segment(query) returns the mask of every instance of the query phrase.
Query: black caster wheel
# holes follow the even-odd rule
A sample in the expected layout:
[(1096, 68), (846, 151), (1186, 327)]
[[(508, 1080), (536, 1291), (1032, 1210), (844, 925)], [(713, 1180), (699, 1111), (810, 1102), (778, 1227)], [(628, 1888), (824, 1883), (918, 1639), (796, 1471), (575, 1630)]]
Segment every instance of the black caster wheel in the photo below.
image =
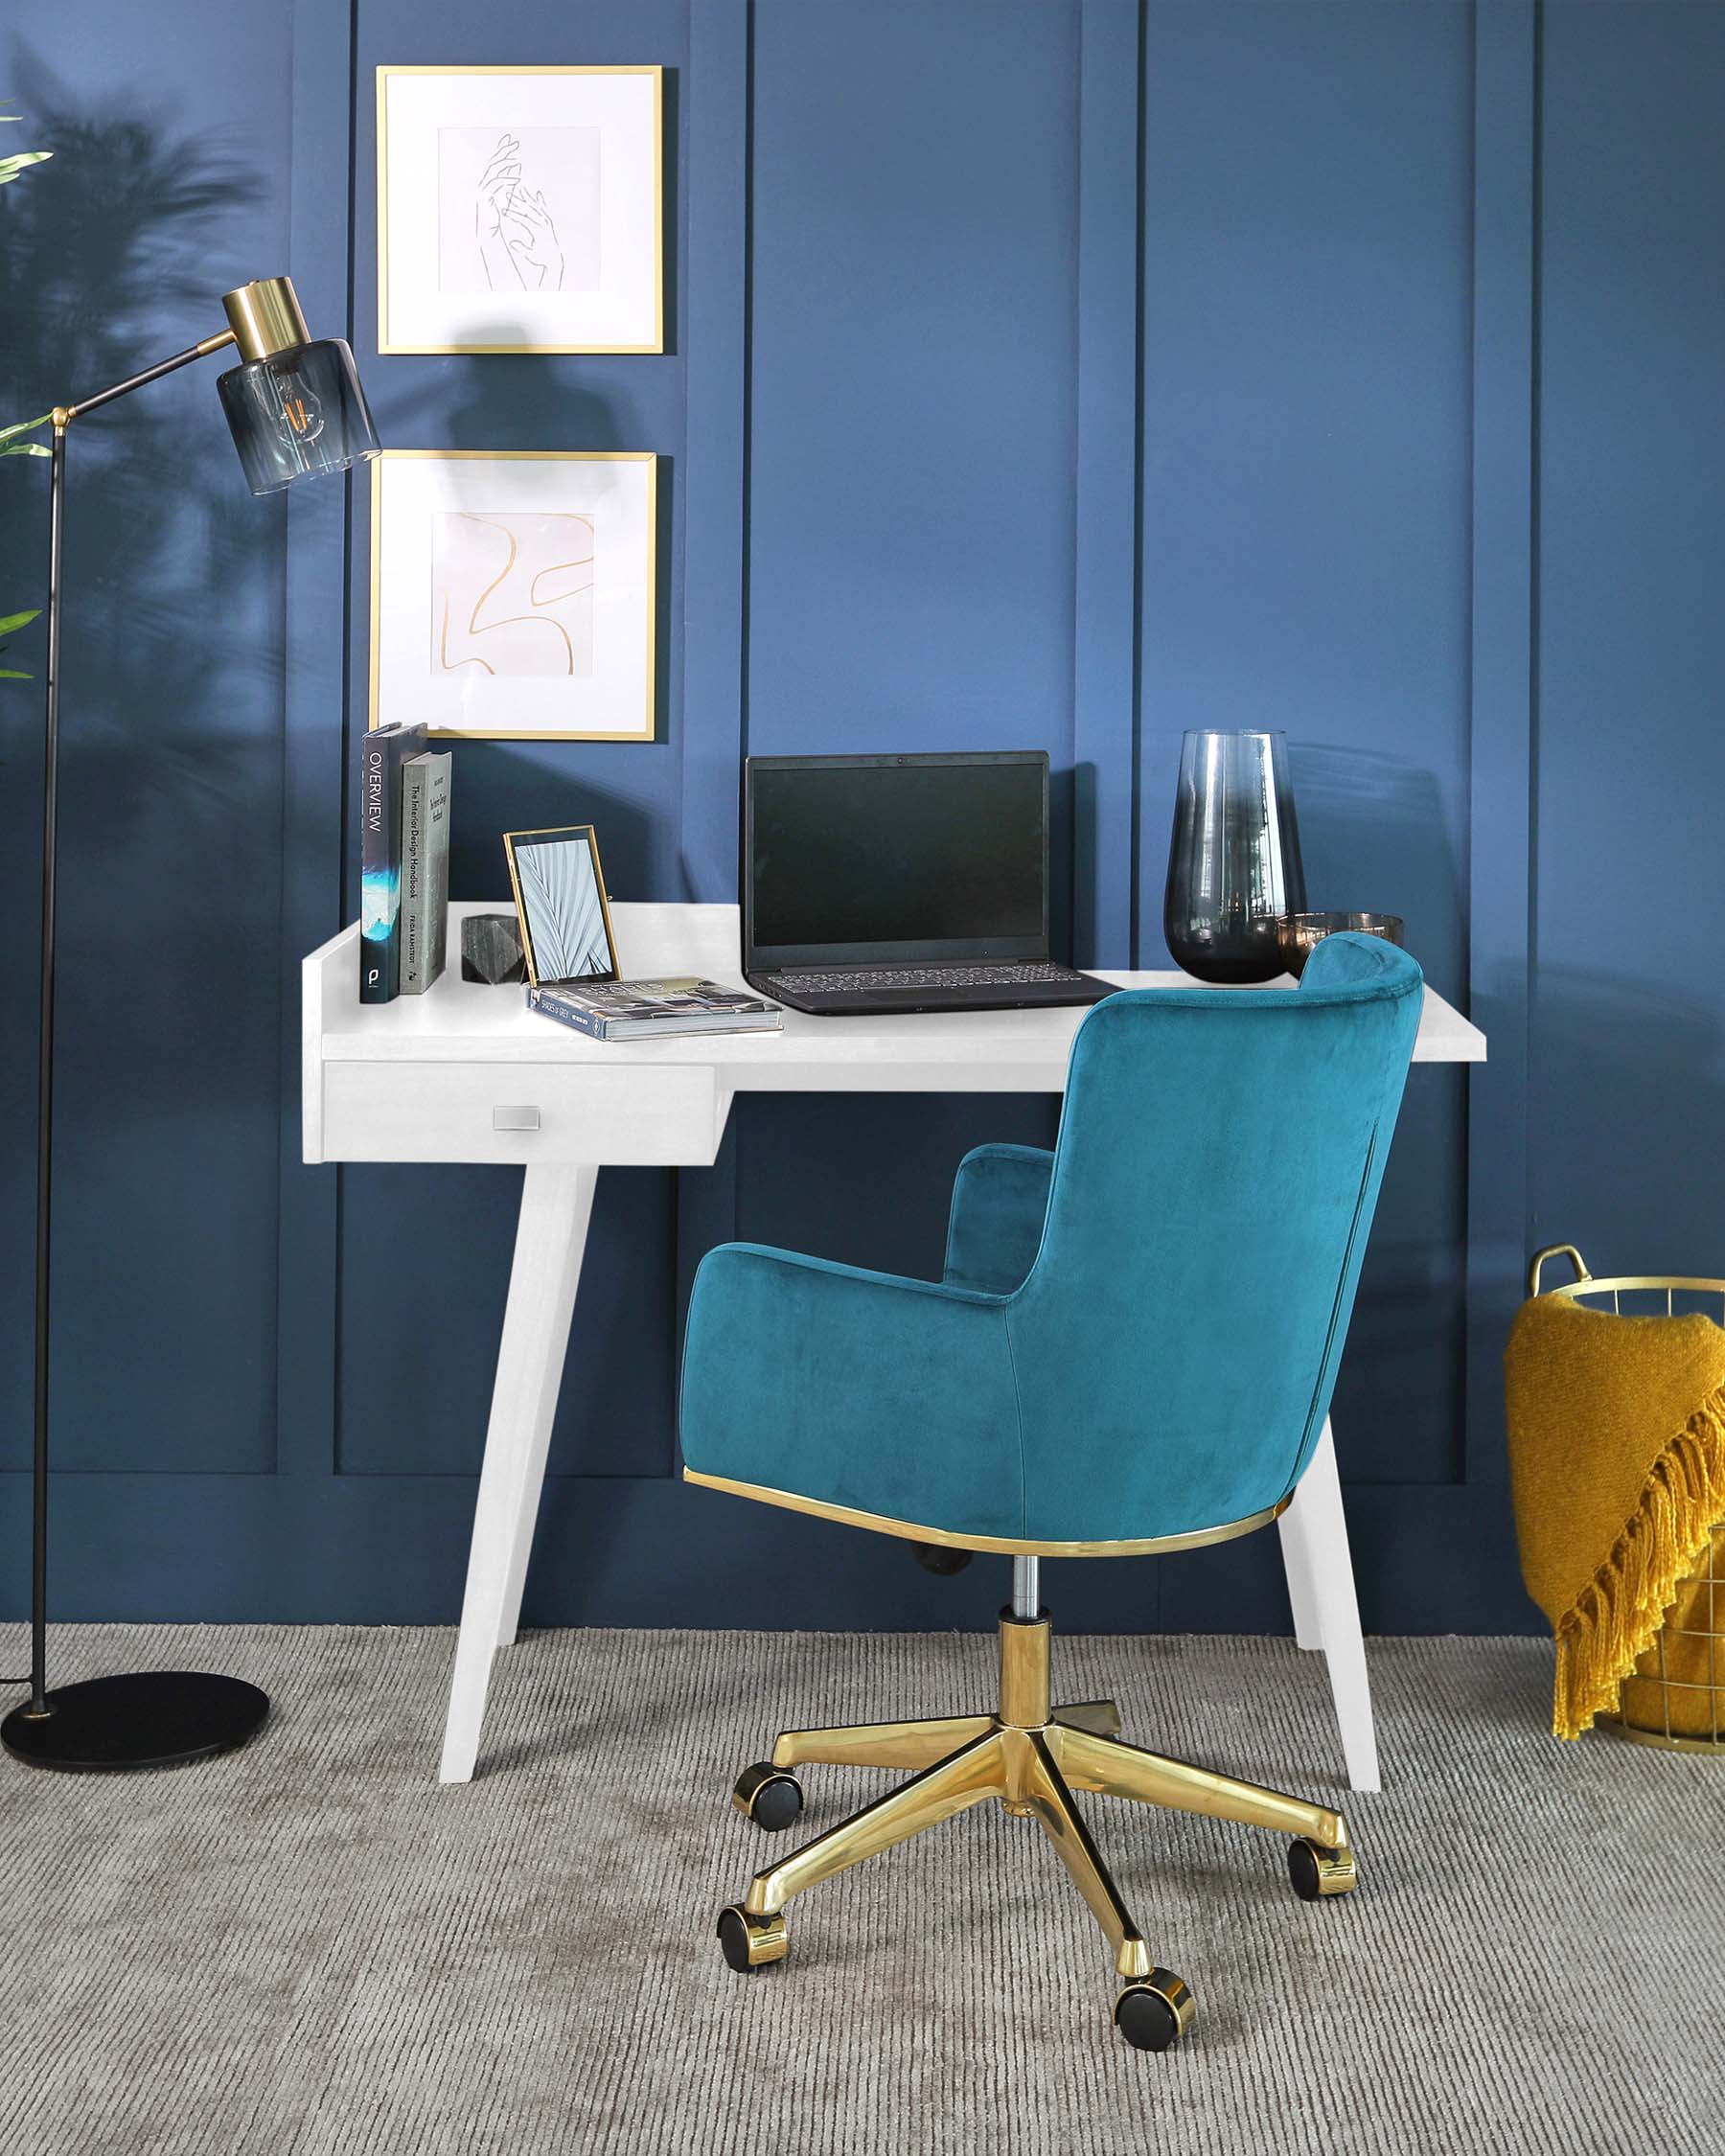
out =
[(1357, 1877), (1354, 1856), (1350, 1848), (1330, 1848), (1304, 1837), (1293, 1840), (1288, 1852), (1289, 1877), (1297, 1894), (1307, 1902), (1353, 1892)]
[(1165, 2052), (1190, 2031), (1196, 2016), (1191, 1993), (1182, 1979), (1167, 1969), (1156, 1968), (1146, 1978), (1129, 1983), (1119, 1993), (1114, 2008), (1114, 2020), (1122, 2036), (1136, 2049), (1153, 2052)]
[(803, 1809), (803, 1793), (794, 1775), (764, 1762), (749, 1766), (739, 1778), (731, 1795), (735, 1807), (766, 1832), (780, 1832), (792, 1825)]
[(971, 1564), (975, 1552), (942, 1546), (913, 1543), (913, 1552), (916, 1560), (927, 1571), (941, 1576), (951, 1576), (959, 1573)]
[(785, 1959), (789, 1947), (784, 1915), (759, 1915), (748, 1912), (741, 1904), (732, 1904), (721, 1911), (717, 1925), (717, 1934), (726, 1964), (736, 1973), (750, 1973), (758, 1967)]

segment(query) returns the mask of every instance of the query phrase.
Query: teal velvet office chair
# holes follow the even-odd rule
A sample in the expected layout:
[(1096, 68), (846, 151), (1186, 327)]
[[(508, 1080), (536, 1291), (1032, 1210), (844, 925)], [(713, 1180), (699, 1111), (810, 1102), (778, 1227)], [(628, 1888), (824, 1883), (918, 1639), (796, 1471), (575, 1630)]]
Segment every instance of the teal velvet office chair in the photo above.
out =
[(718, 1923), (724, 1959), (739, 1972), (784, 1959), (792, 1896), (990, 1796), (1043, 1825), (1112, 1945), (1120, 1979), (1115, 2024), (1139, 2049), (1164, 2050), (1192, 2025), (1189, 1989), (1152, 1957), (1074, 1806), (1072, 1790), (1100, 1792), (1289, 1833), (1292, 1884), (1308, 1900), (1350, 1891), (1356, 1865), (1341, 1813), (1127, 1745), (1113, 1703), (1050, 1707), (1050, 1620), (1037, 1602), (1037, 1559), (1176, 1550), (1244, 1534), (1274, 1520), (1288, 1502), (1322, 1430), (1420, 1014), (1422, 975), (1411, 957), (1372, 938), (1337, 934), (1316, 948), (1296, 991), (1128, 991), (1096, 1005), (1076, 1034), (1057, 1150), (985, 1145), (961, 1162), (953, 1197), (944, 1278), (932, 1284), (753, 1246), (724, 1245), (702, 1260), (691, 1297), (680, 1404), (685, 1473), (690, 1481), (931, 1545), (1014, 1556), (1014, 1596), (1000, 1624), (1000, 1700), (995, 1713), (788, 1732), (736, 1784), (735, 1802), (765, 1829), (788, 1827), (802, 1807), (792, 1767), (810, 1761), (914, 1769), (893, 1792), (764, 1870)]

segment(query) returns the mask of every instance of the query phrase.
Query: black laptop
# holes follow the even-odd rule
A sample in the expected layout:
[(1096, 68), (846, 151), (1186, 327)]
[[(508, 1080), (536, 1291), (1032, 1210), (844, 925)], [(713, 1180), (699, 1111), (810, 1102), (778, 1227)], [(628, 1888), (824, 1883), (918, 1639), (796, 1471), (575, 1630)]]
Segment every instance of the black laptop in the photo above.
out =
[(801, 1011), (831, 1015), (1090, 1004), (1111, 994), (1109, 985), (1051, 960), (1049, 951), (1047, 756), (1040, 751), (988, 753), (748, 758), (744, 778), (744, 974), (758, 992)]

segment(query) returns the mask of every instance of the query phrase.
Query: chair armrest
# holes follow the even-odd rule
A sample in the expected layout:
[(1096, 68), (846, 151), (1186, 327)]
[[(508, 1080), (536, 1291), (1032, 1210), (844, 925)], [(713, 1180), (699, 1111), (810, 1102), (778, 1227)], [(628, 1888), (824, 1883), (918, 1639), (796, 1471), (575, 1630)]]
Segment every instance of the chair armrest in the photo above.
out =
[(684, 1349), (679, 1418), (684, 1464), (695, 1474), (794, 1494), (815, 1503), (981, 1535), (1017, 1534), (1022, 1514), (1022, 1470), (1017, 1402), (1001, 1298), (752, 1246), (722, 1245), (702, 1260), (692, 1291)]
[(1047, 1207), (1054, 1155), (1045, 1150), (1007, 1144), (989, 1144), (973, 1150), (960, 1163), (953, 1192), (944, 1279), (949, 1286), (1002, 1295), (1014, 1293), (1028, 1275), (1040, 1247)]

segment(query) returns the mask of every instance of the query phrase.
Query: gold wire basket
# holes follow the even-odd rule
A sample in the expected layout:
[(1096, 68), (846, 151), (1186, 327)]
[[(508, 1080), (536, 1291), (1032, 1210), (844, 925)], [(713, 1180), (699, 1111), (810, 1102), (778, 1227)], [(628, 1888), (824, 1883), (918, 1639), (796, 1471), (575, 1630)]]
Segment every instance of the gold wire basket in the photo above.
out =
[[(1597, 1726), (1630, 1742), (1681, 1752), (1725, 1755), (1725, 1520), (1714, 1524), (1704, 1564), (1685, 1581), (1657, 1640), (1641, 1658), (1621, 1689), (1619, 1717), (1598, 1717)], [(1725, 1280), (1671, 1276), (1592, 1277), (1577, 1249), (1568, 1244), (1549, 1247), (1533, 1256), (1529, 1273), (1529, 1296), (1539, 1296), (1541, 1270), (1549, 1259), (1568, 1257), (1577, 1276), (1575, 1281), (1546, 1292), (1623, 1316), (1714, 1314), (1725, 1323)]]

